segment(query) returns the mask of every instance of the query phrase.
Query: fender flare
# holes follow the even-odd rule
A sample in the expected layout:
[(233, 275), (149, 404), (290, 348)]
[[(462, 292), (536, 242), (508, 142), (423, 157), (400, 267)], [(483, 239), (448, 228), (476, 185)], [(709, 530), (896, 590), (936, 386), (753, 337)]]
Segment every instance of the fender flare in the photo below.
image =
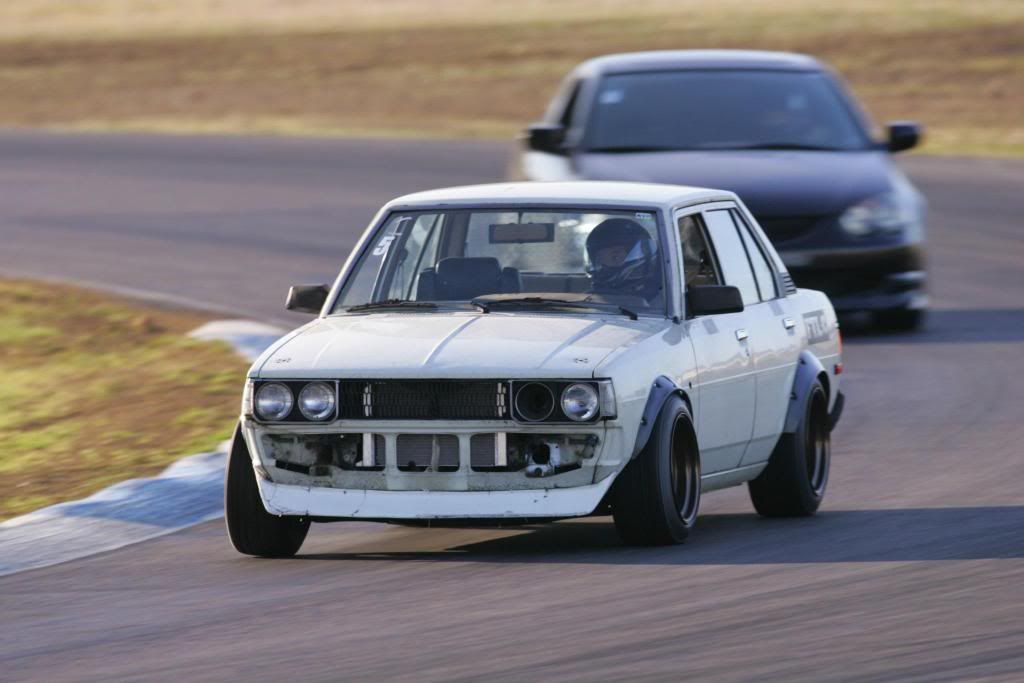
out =
[(634, 447), (629, 460), (634, 460), (646, 445), (652, 433), (654, 425), (666, 401), (673, 395), (678, 395), (687, 400), (685, 392), (674, 382), (666, 376), (660, 375), (653, 381), (649, 394), (648, 399), (643, 412)]
[[(825, 368), (814, 354), (807, 350), (803, 350), (799, 357), (793, 387), (789, 397), (790, 402), (785, 419), (782, 432), (790, 434), (795, 433), (804, 414), (807, 400), (811, 387), (820, 374), (826, 373)], [(826, 384), (826, 393), (828, 389)]]

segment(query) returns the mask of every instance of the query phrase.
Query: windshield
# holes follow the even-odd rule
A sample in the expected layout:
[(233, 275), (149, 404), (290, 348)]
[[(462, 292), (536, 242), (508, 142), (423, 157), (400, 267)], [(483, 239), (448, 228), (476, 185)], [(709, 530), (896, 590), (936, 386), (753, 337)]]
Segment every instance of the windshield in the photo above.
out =
[[(530, 308), (563, 306), (571, 312), (589, 308), (665, 314), (665, 299), (658, 220), (654, 211), (598, 211), (559, 209), (485, 210), (443, 210), (392, 213), (373, 237), (348, 277), (332, 312), (354, 312), (385, 308), (423, 313), (451, 305), (512, 312)], [(491, 300), (481, 307), (480, 296)]]
[(822, 73), (775, 71), (729, 71), (716, 70), (636, 73), (606, 76), (601, 82), (587, 126), (584, 145), (590, 151), (623, 152), (653, 150), (817, 149), (845, 150), (866, 149), (869, 141), (831, 80)]

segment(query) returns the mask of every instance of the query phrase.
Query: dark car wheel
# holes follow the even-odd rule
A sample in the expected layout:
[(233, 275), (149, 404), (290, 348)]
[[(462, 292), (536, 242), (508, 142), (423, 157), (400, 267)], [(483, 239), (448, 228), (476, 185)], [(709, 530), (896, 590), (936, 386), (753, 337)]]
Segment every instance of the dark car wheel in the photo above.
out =
[(923, 326), (925, 318), (925, 311), (920, 309), (894, 309), (879, 311), (874, 314), (874, 320), (877, 327), (886, 330), (901, 332), (906, 332), (915, 331), (919, 329)]
[(664, 545), (684, 542), (695, 523), (699, 509), (701, 489), (700, 459), (692, 418), (685, 402), (678, 396), (672, 396), (665, 402), (646, 447), (620, 474), (614, 485), (611, 502), (615, 526), (623, 542), (632, 545)]
[(749, 493), (755, 508), (760, 515), (771, 517), (804, 516), (813, 515), (821, 504), (827, 487), (830, 465), (830, 437), (827, 395), (819, 379), (815, 381), (808, 395), (803, 416), (794, 433), (782, 435), (764, 471), (749, 484)]
[(235, 433), (227, 465), (225, 479), (225, 515), (228, 533), (232, 544), (237, 551), (243, 554), (266, 557), (291, 557), (299, 550), (307, 534), (310, 524), (308, 518), (275, 516), (266, 511), (261, 500), (248, 449), (239, 427)]

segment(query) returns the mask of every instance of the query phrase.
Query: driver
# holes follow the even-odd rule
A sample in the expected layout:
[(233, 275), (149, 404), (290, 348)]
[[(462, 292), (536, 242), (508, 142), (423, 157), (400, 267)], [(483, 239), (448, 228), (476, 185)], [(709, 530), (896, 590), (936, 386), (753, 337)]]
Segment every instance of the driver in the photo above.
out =
[(596, 226), (587, 237), (586, 247), (590, 262), (588, 272), (591, 277), (592, 291), (596, 293), (638, 296), (649, 302), (659, 294), (662, 287), (662, 279), (654, 241), (648, 232), (638, 223), (628, 218), (608, 218)]

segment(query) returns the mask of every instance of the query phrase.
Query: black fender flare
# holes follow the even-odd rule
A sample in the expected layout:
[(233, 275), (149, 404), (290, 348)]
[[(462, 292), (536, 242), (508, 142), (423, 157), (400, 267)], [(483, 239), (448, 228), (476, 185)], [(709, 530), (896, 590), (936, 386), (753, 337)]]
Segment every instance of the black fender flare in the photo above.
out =
[[(799, 356), (792, 390), (789, 397), (790, 401), (782, 432), (790, 434), (795, 433), (804, 414), (807, 400), (814, 381), (823, 373), (827, 376), (825, 368), (814, 354), (804, 349)], [(827, 394), (829, 389), (826, 383), (825, 389)]]
[(673, 395), (679, 395), (689, 404), (686, 394), (676, 383), (666, 376), (660, 375), (653, 381), (642, 416), (630, 460), (635, 459), (646, 445), (652, 433), (654, 425), (666, 401)]

